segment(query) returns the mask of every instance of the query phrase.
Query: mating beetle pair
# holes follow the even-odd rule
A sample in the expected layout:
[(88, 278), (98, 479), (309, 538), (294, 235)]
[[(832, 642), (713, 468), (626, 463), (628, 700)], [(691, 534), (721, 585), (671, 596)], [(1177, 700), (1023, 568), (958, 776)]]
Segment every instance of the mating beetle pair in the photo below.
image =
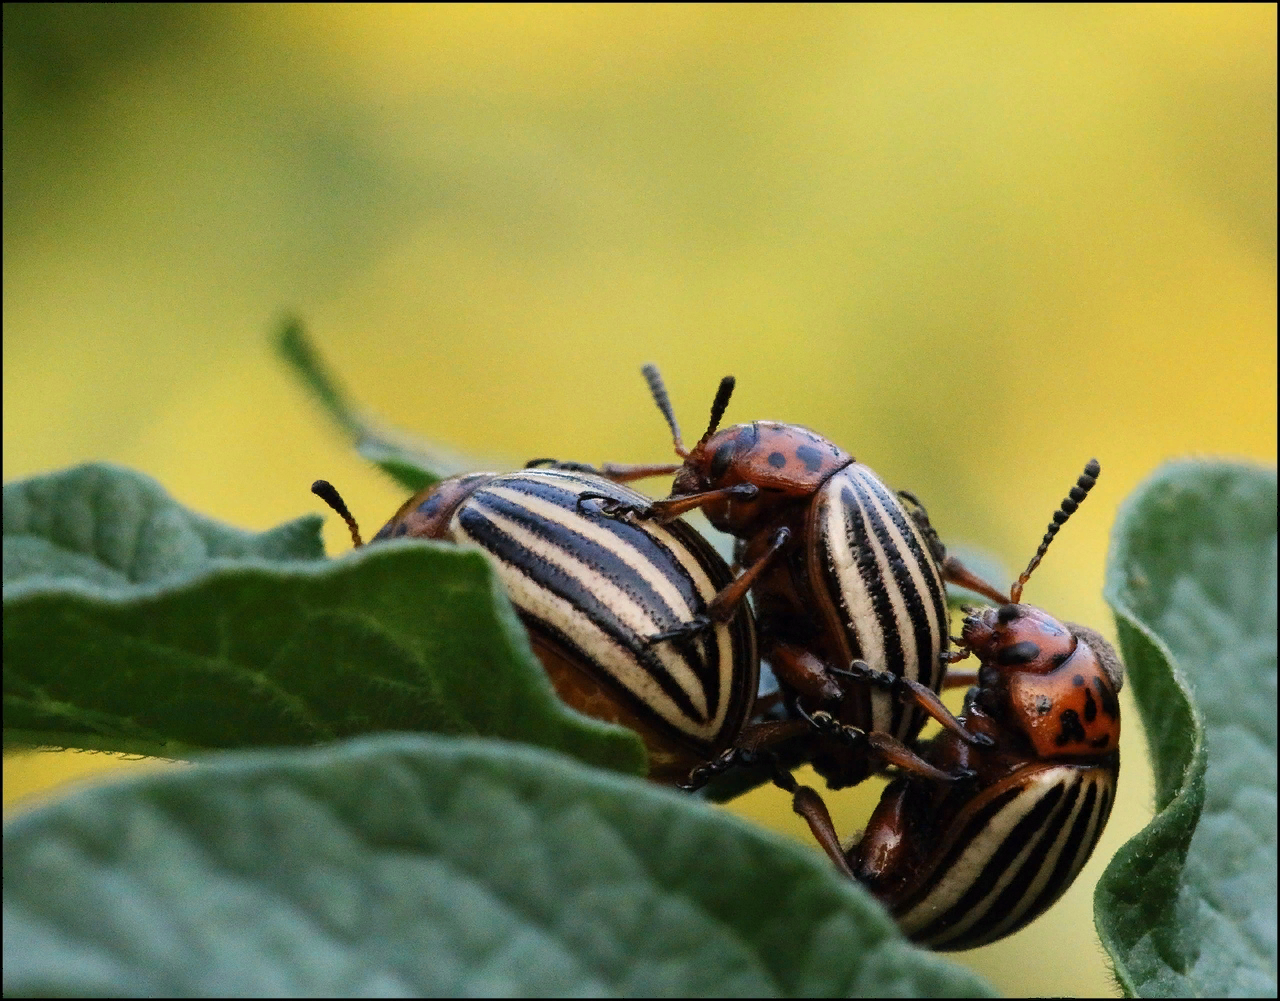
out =
[[(722, 381), (707, 431), (691, 451), (685, 448), (660, 379), (651, 367), (645, 376), (671, 428), (683, 466), (575, 466), (454, 478), (410, 499), (375, 538), (412, 537), (474, 541), (489, 555), (530, 632), (534, 647), (563, 698), (585, 712), (632, 726), (647, 741), (656, 779), (700, 781), (785, 739), (803, 739), (809, 757), (834, 789), (892, 765), (905, 775), (887, 789), (864, 838), (844, 853), (819, 796), (780, 771), (778, 777), (837, 866), (881, 897), (912, 936), (937, 948), (964, 948), (1007, 935), (1045, 909), (1071, 883), (1096, 842), (1110, 808), (1117, 768), (1119, 662), (1101, 637), (1018, 603), (1023, 584), (1099, 472), (1094, 462), (1085, 471), (1009, 600), (948, 559), (921, 506), (909, 495), (894, 495), (867, 467), (808, 429), (763, 421), (716, 431), (734, 384)], [(960, 654), (950, 654), (944, 578), (981, 592), (1001, 606), (966, 619)], [(758, 674), (757, 637), (780, 682), (792, 718), (749, 725)], [(677, 516), (695, 507), (737, 539), (738, 576)], [(945, 665), (972, 652), (982, 664), (960, 720), (943, 707), (935, 694), (961, 676)], [(651, 502), (619, 482), (661, 472), (677, 472), (670, 497)], [(912, 746), (928, 715), (944, 723), (944, 734), (923, 748)], [(330, 487), (317, 482), (317, 489), (358, 531)], [(753, 593), (758, 625), (745, 599)]]

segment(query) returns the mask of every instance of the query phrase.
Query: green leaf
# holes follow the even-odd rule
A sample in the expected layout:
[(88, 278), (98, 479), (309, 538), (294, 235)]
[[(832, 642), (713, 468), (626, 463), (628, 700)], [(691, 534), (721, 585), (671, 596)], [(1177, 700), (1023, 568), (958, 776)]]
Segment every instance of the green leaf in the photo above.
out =
[(195, 749), (310, 743), (375, 731), (404, 730), (500, 736), (562, 750), (602, 766), (643, 774), (644, 751), (634, 733), (579, 716), (557, 699), (501, 586), (480, 553), (444, 544), (400, 541), (360, 550), (333, 562), (321, 560), (318, 518), (309, 517), (257, 536), (226, 527), (182, 508), (145, 476), (108, 466), (88, 466), (5, 486), (4, 697), (6, 746), (66, 746), (183, 758)]
[(380, 466), (389, 476), (414, 493), (459, 473), (479, 470), (479, 465), (442, 447), (412, 438), (404, 434), (379, 425), (369, 417), (358, 412), (337, 380), (327, 368), (307, 336), (300, 320), (289, 316), (282, 323), (277, 338), (277, 347), (286, 361), (336, 424), (351, 440), (362, 456)]
[(973, 974), (907, 945), (868, 895), (841, 879), (817, 854), (691, 800), (641, 782), (590, 770), (555, 754), (493, 742), (405, 736), (369, 738), (317, 750), (229, 754), (200, 767), (89, 790), (14, 820), (4, 832), (4, 991), (9, 996), (88, 995), (173, 996), (297, 995), (982, 996), (988, 990)]
[(154, 479), (110, 464), (86, 464), (53, 474), (10, 483), (3, 487), (4, 582), (6, 590), (12, 585), (46, 585), (56, 580), (75, 581), (107, 588), (157, 584), (191, 576), (219, 559), (323, 560), (324, 551), (318, 516), (306, 516), (259, 535), (224, 525), (178, 505)]
[(1157, 817), (1119, 852), (1098, 885), (1095, 901), (1100, 935), (1115, 963), (1117, 977), (1127, 993), (1148, 996), (1274, 996), (1276, 992), (1277, 808), (1276, 789), (1277, 595), (1276, 474), (1271, 470), (1229, 463), (1173, 463), (1160, 470), (1125, 503), (1116, 526), (1108, 567), (1106, 597), (1114, 609), (1128, 673), (1147, 731), (1156, 778)]

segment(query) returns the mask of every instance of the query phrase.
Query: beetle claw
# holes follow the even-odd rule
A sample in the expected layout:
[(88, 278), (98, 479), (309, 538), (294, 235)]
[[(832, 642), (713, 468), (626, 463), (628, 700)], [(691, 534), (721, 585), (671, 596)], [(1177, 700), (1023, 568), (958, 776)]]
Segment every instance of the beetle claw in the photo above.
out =
[(695, 615), (692, 619), (673, 628), (647, 637), (644, 643), (648, 646), (653, 646), (664, 641), (694, 638), (714, 626), (713, 620), (703, 615)]
[[(576, 500), (576, 508), (579, 513), (585, 515), (598, 514), (611, 518), (619, 519), (631, 516), (640, 516), (642, 512), (634, 505), (628, 504), (602, 493), (584, 492), (579, 495)], [(599, 503), (593, 508), (588, 508), (583, 503), (587, 501), (595, 501)]]

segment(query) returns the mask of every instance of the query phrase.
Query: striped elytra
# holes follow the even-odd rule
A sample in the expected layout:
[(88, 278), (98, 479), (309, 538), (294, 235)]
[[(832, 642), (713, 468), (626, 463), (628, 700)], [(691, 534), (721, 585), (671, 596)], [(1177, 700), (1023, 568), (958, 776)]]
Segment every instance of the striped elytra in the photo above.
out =
[(1089, 858), (1107, 822), (1115, 796), (1116, 769), (1103, 765), (1037, 763), (1028, 765), (974, 797), (966, 797), (963, 807), (940, 834), (927, 862), (900, 899), (887, 901), (905, 935), (938, 951), (972, 948), (990, 943), (1019, 930), (1053, 904), (1072, 883)]
[[(1114, 651), (1094, 630), (1063, 623), (1021, 601), (1022, 590), (1059, 530), (1094, 485), (1101, 468), (1092, 459), (1054, 516), (1037, 552), (1006, 598), (947, 555), (921, 506), (908, 494), (893, 494), (866, 466), (807, 428), (762, 421), (717, 430), (734, 386), (731, 377), (721, 381), (707, 430), (695, 446), (686, 450), (656, 370), (647, 370), (647, 378), (684, 462), (667, 497), (628, 514), (663, 521), (699, 507), (715, 527), (738, 538), (739, 597), (749, 588), (756, 602), (761, 650), (777, 676), (793, 712), (813, 727), (807, 757), (832, 789), (850, 785), (892, 764), (903, 776), (888, 787), (862, 838), (846, 851), (819, 795), (783, 773), (774, 780), (793, 793), (793, 805), (839, 870), (875, 892), (912, 938), (938, 949), (967, 948), (1002, 938), (1038, 916), (1070, 885), (1096, 845), (1111, 810), (1119, 768), (1119, 694), (1124, 672)], [(966, 617), (959, 653), (950, 654), (944, 580), (968, 587), (998, 605)], [(941, 688), (972, 683), (959, 719), (936, 699)], [(915, 739), (928, 716), (943, 724), (943, 732), (923, 746)], [(972, 654), (982, 666), (974, 673), (949, 670), (949, 664)]]
[[(825, 621), (825, 627), (812, 643), (832, 648), (823, 652), (828, 663), (843, 665), (859, 659), (873, 669), (914, 680), (936, 691), (941, 687), (944, 671), (943, 656), (949, 645), (946, 595), (940, 567), (921, 529), (899, 500), (865, 464), (853, 462), (833, 474), (817, 492), (805, 534), (813, 541), (806, 555), (811, 588)], [(883, 689), (858, 688), (847, 691), (845, 700), (868, 699), (867, 709), (845, 714), (868, 729), (889, 734), (905, 742), (915, 738), (926, 718), (915, 704), (905, 704)]]
[(410, 498), (374, 539), (428, 538), (478, 546), (488, 557), (530, 636), (532, 646), (562, 698), (582, 712), (633, 728), (647, 744), (651, 777), (664, 781), (684, 780), (691, 768), (729, 747), (748, 719), (759, 682), (754, 617), (744, 603), (722, 622), (679, 642), (654, 642), (654, 637), (704, 615), (713, 599), (734, 578), (726, 563), (698, 533), (682, 522), (663, 525), (617, 519), (600, 513), (601, 500), (630, 505), (648, 503), (642, 494), (600, 476), (564, 469), (528, 469), (504, 474), (474, 474), (445, 481)]

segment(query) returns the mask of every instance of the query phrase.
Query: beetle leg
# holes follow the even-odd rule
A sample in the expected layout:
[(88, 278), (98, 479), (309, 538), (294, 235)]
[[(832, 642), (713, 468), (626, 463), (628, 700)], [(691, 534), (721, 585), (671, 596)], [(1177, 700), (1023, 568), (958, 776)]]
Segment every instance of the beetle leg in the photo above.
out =
[(978, 684), (978, 670), (973, 668), (964, 668), (958, 669), (952, 668), (947, 671), (943, 683), (944, 688), (951, 688), (970, 687)]
[(599, 476), (614, 482), (627, 482), (657, 476), (673, 475), (683, 467), (679, 464), (635, 464), (603, 463), (599, 468), (589, 464), (552, 458), (538, 458), (527, 461), (524, 469), (544, 468)]
[(699, 614), (673, 628), (647, 637), (644, 641), (646, 646), (652, 646), (665, 641), (686, 639), (694, 637), (711, 628), (715, 625), (715, 620), (708, 615)]
[(826, 664), (818, 657), (801, 647), (788, 644), (773, 644), (765, 653), (782, 688), (789, 691), (813, 704), (822, 704), (839, 700), (843, 694), (841, 687)]
[(835, 673), (886, 689), (899, 698), (912, 701), (922, 710), (956, 736), (970, 745), (991, 747), (995, 743), (988, 735), (971, 733), (943, 704), (933, 690), (913, 680), (884, 671), (871, 669), (864, 661), (854, 660), (848, 670), (836, 670)]
[(932, 765), (891, 735), (877, 731), (866, 731), (854, 726), (839, 723), (830, 713), (819, 711), (809, 715), (797, 702), (797, 710), (820, 733), (846, 742), (855, 748), (866, 748), (876, 753), (887, 763), (916, 776), (942, 782), (955, 782), (973, 778), (976, 773), (966, 768), (949, 773)]
[[(576, 499), (575, 507), (578, 513), (583, 515), (600, 514), (606, 517), (615, 518), (623, 518), (629, 515), (642, 515), (642, 509), (635, 505), (628, 504), (606, 494), (591, 492), (581, 492)], [(597, 501), (599, 506), (591, 510), (584, 505), (584, 501)]]
[(1005, 595), (972, 572), (954, 557), (947, 555), (945, 546), (931, 524), (926, 510), (915, 495), (905, 490), (901, 490), (896, 493), (939, 564), (944, 580), (973, 591), (1001, 605), (1008, 603), (1009, 599)]
[(780, 527), (771, 536), (768, 549), (757, 559), (714, 597), (708, 607), (707, 614), (716, 621), (728, 621), (736, 608), (745, 598), (748, 592), (765, 570), (772, 559), (784, 548), (791, 538), (791, 530), (786, 527)]
[(686, 791), (694, 791), (705, 785), (712, 779), (736, 767), (752, 767), (765, 758), (772, 766), (774, 783), (782, 785), (779, 777), (785, 774), (790, 781), (789, 773), (782, 768), (770, 748), (781, 742), (803, 734), (810, 728), (804, 720), (782, 720), (748, 725), (741, 733), (735, 745), (714, 758), (692, 769), (686, 782), (677, 787)]
[(714, 778), (736, 767), (751, 765), (755, 759), (755, 753), (736, 746), (728, 749), (716, 757), (693, 768), (684, 782), (678, 783), (677, 788), (683, 791), (692, 792), (702, 788)]
[(718, 593), (709, 603), (705, 612), (669, 630), (651, 636), (646, 640), (647, 646), (668, 640), (695, 636), (710, 628), (717, 622), (727, 622), (733, 615), (769, 562), (790, 540), (791, 530), (782, 526), (773, 533), (768, 550), (758, 559)]
[(856, 877), (842, 849), (828, 810), (822, 797), (811, 787), (800, 785), (788, 775), (790, 784), (777, 783), (792, 794), (793, 811), (806, 820), (815, 839), (840, 872), (850, 879), (856, 881)]
[(638, 517), (646, 519), (652, 518), (662, 522), (670, 521), (682, 514), (717, 501), (736, 499), (752, 501), (759, 493), (759, 488), (749, 483), (741, 483), (731, 486), (679, 496), (672, 496), (652, 502), (645, 511), (636, 513)]
[(998, 605), (1004, 605), (1009, 603), (1009, 597), (983, 580), (967, 568), (953, 556), (947, 556), (941, 564), (942, 576), (946, 581), (971, 590), (993, 601)]
[(599, 467), (598, 475), (615, 482), (626, 482), (658, 476), (665, 476), (674, 475), (684, 467), (680, 464), (630, 464), (604, 463)]

